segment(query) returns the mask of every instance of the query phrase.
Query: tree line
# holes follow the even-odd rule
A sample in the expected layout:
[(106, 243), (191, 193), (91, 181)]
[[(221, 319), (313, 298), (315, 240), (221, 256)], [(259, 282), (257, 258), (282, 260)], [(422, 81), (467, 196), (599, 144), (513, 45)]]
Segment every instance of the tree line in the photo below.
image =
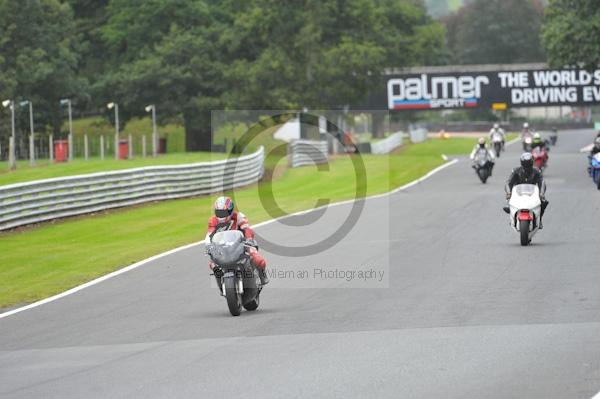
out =
[[(535, 62), (549, 60), (555, 65), (573, 64), (598, 65), (600, 3), (593, 0), (551, 0), (544, 13), (545, 0), (470, 0), (457, 12), (436, 21), (429, 15), (424, 0), (139, 0), (0, 0), (0, 99), (31, 100), (34, 106), (36, 132), (60, 133), (66, 113), (59, 105), (60, 98), (71, 98), (77, 113), (103, 114), (112, 120), (112, 112), (105, 108), (107, 102), (118, 102), (122, 124), (132, 117), (146, 115), (144, 106), (155, 103), (160, 123), (179, 121), (185, 126), (187, 149), (210, 149), (210, 109), (339, 109), (350, 103), (359, 102), (378, 81), (384, 68), (425, 65)], [(17, 107), (18, 127), (28, 129), (27, 110)], [(0, 137), (9, 134), (7, 110), (1, 110)]]
[[(242, 2), (231, 0), (0, 0), (0, 95), (2, 99), (25, 99), (33, 101), (37, 132), (48, 130), (59, 133), (65, 113), (58, 105), (61, 98), (72, 98), (77, 111), (102, 112), (110, 119), (112, 114), (104, 107), (107, 102), (118, 102), (122, 122), (132, 117), (145, 115), (144, 106), (155, 103), (160, 123), (176, 119), (184, 123), (188, 150), (210, 149), (210, 109), (241, 109), (338, 108), (362, 98), (386, 66), (407, 66), (444, 63), (444, 26), (430, 18), (421, 0), (254, 0)], [(19, 112), (19, 126), (28, 126), (25, 111)], [(4, 126), (1, 134), (8, 134)]]

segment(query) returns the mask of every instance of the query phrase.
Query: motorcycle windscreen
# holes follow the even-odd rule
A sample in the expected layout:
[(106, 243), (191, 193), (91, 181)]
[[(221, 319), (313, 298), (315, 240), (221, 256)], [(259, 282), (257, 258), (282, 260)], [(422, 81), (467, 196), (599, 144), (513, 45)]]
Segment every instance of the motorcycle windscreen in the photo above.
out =
[(536, 185), (530, 184), (521, 184), (516, 186), (515, 186), (514, 190), (518, 196), (531, 196), (535, 194), (537, 187)]
[(211, 252), (211, 256), (216, 263), (223, 265), (232, 264), (238, 261), (244, 252), (244, 238), (242, 232), (237, 230), (230, 230), (217, 233), (213, 236), (212, 241), (213, 246)]
[(487, 155), (481, 151), (475, 155), (474, 160), (478, 165), (483, 166), (487, 163)]
[(596, 153), (592, 159), (592, 167), (596, 168), (600, 168), (600, 153)]

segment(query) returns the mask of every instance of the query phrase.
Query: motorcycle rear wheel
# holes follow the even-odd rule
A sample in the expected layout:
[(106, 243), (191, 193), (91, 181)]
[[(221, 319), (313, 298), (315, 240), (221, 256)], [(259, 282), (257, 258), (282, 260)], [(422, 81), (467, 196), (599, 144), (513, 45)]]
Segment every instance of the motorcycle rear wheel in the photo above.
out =
[(529, 237), (529, 227), (530, 221), (526, 220), (519, 221), (520, 225), (520, 240), (521, 246), (525, 246), (529, 245), (530, 242)]
[(234, 316), (238, 316), (241, 314), (242, 304), (241, 295), (237, 292), (236, 287), (236, 277), (225, 277), (225, 289), (227, 302), (230, 313)]

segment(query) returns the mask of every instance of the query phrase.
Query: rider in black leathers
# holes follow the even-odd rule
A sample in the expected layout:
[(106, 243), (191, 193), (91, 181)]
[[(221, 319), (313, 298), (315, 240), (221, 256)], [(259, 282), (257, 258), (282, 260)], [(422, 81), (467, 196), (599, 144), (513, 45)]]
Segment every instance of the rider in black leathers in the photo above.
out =
[[(543, 229), (542, 220), (545, 210), (549, 203), (545, 198), (546, 186), (541, 171), (533, 166), (533, 158), (531, 154), (526, 152), (522, 154), (520, 159), (521, 163), (520, 167), (514, 169), (509, 177), (505, 186), (506, 200), (509, 201), (512, 193), (512, 189), (515, 185), (524, 184), (533, 184), (538, 186), (540, 194), (541, 206), (540, 223), (538, 228)], [(506, 213), (511, 213), (508, 204), (503, 208)]]

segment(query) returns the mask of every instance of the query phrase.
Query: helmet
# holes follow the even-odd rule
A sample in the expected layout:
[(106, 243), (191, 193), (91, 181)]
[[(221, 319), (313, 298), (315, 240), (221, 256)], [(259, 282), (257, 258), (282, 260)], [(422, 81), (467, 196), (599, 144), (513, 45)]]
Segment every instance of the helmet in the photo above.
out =
[(215, 215), (220, 223), (227, 223), (231, 218), (234, 208), (234, 203), (230, 197), (222, 196), (217, 198), (214, 204), (214, 209)]
[(478, 141), (478, 143), (481, 148), (485, 147), (485, 138), (481, 137), (480, 137)]
[(533, 157), (531, 153), (527, 152), (526, 152), (521, 155), (520, 160), (521, 166), (522, 166), (524, 170), (528, 172), (532, 170), (533, 166)]
[(499, 124), (497, 123), (496, 122), (493, 126), (494, 129), (499, 129)]
[(526, 121), (523, 125), (524, 130), (525, 129), (528, 129), (529, 127), (529, 125)]
[(598, 137), (596, 138), (594, 143), (596, 148), (600, 148), (600, 137)]
[(537, 143), (541, 141), (541, 137), (540, 133), (535, 133), (533, 137), (533, 141)]

